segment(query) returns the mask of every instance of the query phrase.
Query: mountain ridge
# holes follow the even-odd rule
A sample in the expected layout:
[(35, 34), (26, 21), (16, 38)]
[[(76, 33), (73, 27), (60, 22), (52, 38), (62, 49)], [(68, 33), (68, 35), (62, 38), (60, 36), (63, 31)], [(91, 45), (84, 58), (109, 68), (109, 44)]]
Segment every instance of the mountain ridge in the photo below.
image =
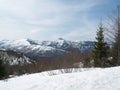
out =
[(26, 56), (32, 59), (38, 59), (42, 57), (52, 57), (61, 55), (65, 53), (65, 52), (69, 52), (71, 48), (75, 48), (77, 49), (81, 52), (85, 52), (89, 51), (93, 49), (94, 43), (93, 41), (73, 41), (65, 40), (61, 38), (57, 39), (59, 40), (47, 41), (40, 41), (29, 39), (12, 40), (0, 40), (0, 50), (7, 51), (5, 50), (9, 50), (22, 53)]

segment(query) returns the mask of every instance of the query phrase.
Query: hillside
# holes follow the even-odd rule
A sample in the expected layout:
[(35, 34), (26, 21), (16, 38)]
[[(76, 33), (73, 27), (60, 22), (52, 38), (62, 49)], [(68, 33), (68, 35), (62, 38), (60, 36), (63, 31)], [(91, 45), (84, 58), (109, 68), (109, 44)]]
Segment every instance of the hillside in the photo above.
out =
[(61, 74), (50, 76), (44, 73), (39, 73), (27, 75), (25, 75), (18, 77), (11, 78), (6, 81), (0, 81), (0, 90), (120, 90), (120, 67), (114, 67), (110, 68), (102, 69), (98, 68), (94, 69), (80, 72), (69, 73), (65, 74)]

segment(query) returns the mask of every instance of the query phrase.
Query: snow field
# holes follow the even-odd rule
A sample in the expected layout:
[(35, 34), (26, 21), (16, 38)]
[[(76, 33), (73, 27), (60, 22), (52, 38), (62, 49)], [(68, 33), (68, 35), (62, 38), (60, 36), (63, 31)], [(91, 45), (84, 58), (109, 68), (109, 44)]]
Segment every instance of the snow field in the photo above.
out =
[[(45, 71), (43, 75), (43, 73), (39, 73), (27, 75), (19, 76), (21, 77), (16, 77), (8, 79), (8, 81), (0, 81), (0, 90), (120, 90), (120, 67), (112, 67), (114, 68), (99, 69), (101, 68), (96, 69), (92, 69), (87, 71), (77, 72), (71, 73), (67, 73), (55, 75), (49, 76), (50, 75), (45, 75)], [(56, 71), (57, 73), (57, 70)]]

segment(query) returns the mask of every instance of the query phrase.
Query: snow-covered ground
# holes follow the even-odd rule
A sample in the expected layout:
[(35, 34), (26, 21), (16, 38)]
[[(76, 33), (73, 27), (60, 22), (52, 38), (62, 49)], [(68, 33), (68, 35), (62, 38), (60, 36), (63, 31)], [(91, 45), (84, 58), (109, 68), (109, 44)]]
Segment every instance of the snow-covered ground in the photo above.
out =
[(45, 75), (45, 71), (44, 73), (40, 73), (28, 75), (24, 75), (19, 77), (15, 77), (10, 79), (7, 80), (9, 81), (0, 81), (0, 90), (120, 90), (120, 67), (112, 67), (114, 68), (99, 69), (101, 68), (95, 69), (91, 69), (86, 71), (70, 73), (61, 74), (49, 76), (50, 75)]

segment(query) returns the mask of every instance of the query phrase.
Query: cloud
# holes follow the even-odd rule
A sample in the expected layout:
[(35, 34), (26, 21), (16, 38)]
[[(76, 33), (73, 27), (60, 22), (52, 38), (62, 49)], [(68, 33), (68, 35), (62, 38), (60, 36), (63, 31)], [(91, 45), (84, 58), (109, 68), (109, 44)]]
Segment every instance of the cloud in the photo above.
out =
[[(89, 12), (93, 9), (98, 5), (102, 3), (103, 0), (79, 0), (35, 0), (18, 0), (20, 1), (12, 0), (0, 0), (0, 31), (1, 33), (0, 34), (1, 36), (9, 39), (9, 38), (13, 39), (18, 38), (25, 38), (42, 39), (55, 39), (59, 37), (63, 37), (69, 39), (80, 39), (90, 34), (93, 35), (92, 33), (95, 32), (96, 26), (95, 28), (96, 23), (95, 23), (93, 19), (90, 18), (89, 17)], [(4, 36), (5, 32), (6, 32), (9, 34)], [(11, 34), (14, 32), (14, 35)], [(92, 20), (93, 20), (93, 22), (91, 22)]]
[(86, 11), (92, 8), (93, 7), (97, 4), (99, 4), (95, 2), (91, 2), (88, 0), (83, 1), (85, 2), (80, 2), (79, 4), (79, 1), (76, 3), (67, 4), (59, 1), (59, 0), (55, 1), (57, 0), (50, 0), (52, 1), (46, 0), (20, 0), (18, 1), (14, 0), (8, 1), (10, 0), (0, 0), (0, 11), (3, 11), (1, 12), (7, 15), (10, 15), (14, 17), (20, 18), (20, 19), (32, 21), (35, 20), (39, 20), (37, 19), (41, 20), (42, 18), (42, 20), (47, 18), (48, 19), (52, 18), (52, 19), (57, 17), (59, 18), (64, 15), (64, 16), (68, 17), (70, 13), (77, 11), (76, 12)]
[(38, 29), (33, 29), (35, 30), (31, 30), (30, 33), (30, 34), (34, 34), (40, 32), (40, 30)]
[(83, 18), (82, 22), (83, 24), (84, 25), (79, 27), (72, 29), (74, 30), (70, 30), (70, 32), (69, 32), (63, 36), (63, 37), (67, 39), (71, 38), (73, 40), (94, 40), (96, 34), (97, 26), (98, 26), (97, 23), (96, 23), (92, 21), (87, 18)]
[(49, 18), (51, 19), (47, 19), (37, 20), (27, 20), (25, 23), (29, 25), (37, 26), (48, 27), (56, 26), (64, 22), (58, 18)]

